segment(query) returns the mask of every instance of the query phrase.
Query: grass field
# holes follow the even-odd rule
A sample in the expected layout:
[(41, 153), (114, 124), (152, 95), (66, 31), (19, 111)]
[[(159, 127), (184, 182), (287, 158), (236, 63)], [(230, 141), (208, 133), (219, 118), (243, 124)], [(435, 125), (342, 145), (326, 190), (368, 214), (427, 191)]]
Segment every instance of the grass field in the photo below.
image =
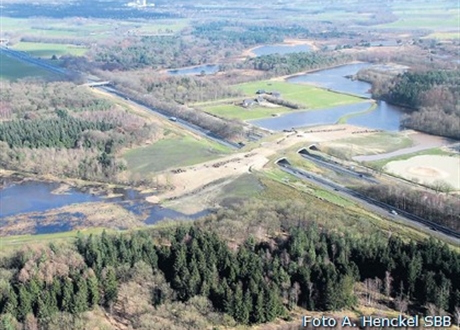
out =
[(70, 241), (77, 237), (78, 233), (86, 235), (93, 234), (100, 234), (105, 229), (108, 233), (113, 231), (109, 229), (99, 228), (87, 228), (87, 229), (76, 231), (77, 230), (58, 233), (51, 234), (31, 235), (21, 235), (4, 237), (0, 238), (0, 251), (19, 248), (25, 246), (30, 246), (43, 244), (47, 244), (51, 241), (54, 243), (66, 241)]
[(350, 159), (355, 156), (362, 155), (367, 155), (387, 153), (404, 148), (410, 147), (413, 143), (410, 138), (398, 133), (381, 132), (369, 135), (352, 137), (332, 142), (321, 143), (320, 146), (321, 150), (326, 153), (337, 157)]
[(28, 64), (9, 57), (0, 53), (0, 79), (14, 80), (29, 77), (54, 78), (54, 75), (47, 71), (33, 65)]
[(291, 111), (293, 111), (289, 109), (284, 107), (276, 107), (270, 108), (266, 107), (256, 106), (248, 108), (244, 108), (240, 106), (231, 104), (221, 104), (217, 105), (211, 105), (200, 108), (203, 110), (214, 115), (226, 118), (234, 119), (247, 120), (264, 118), (272, 116), (274, 114), (280, 114)]
[(125, 153), (124, 157), (128, 164), (128, 170), (133, 172), (142, 174), (151, 173), (182, 166), (187, 166), (203, 162), (214, 159), (228, 152), (226, 148), (222, 146), (203, 139), (197, 140), (190, 137), (176, 137), (167, 139), (161, 140), (151, 145), (133, 149)]
[(39, 57), (49, 57), (49, 58), (53, 55), (59, 56), (67, 54), (77, 56), (81, 56), (85, 54), (88, 49), (84, 47), (80, 47), (73, 45), (50, 43), (23, 42), (22, 42), (14, 45), (12, 48), (16, 50), (24, 51), (28, 53), (32, 56)]
[(454, 156), (454, 153), (449, 152), (444, 150), (440, 148), (431, 148), (433, 149), (428, 149), (413, 153), (406, 154), (395, 157), (383, 159), (382, 160), (374, 161), (367, 163), (372, 166), (370, 167), (381, 168), (383, 167), (390, 162), (394, 161), (407, 160), (416, 156), (423, 155), (445, 156)]
[(318, 88), (313, 86), (296, 84), (280, 81), (274, 81), (264, 80), (237, 85), (234, 87), (249, 96), (255, 96), (256, 91), (260, 89), (268, 91), (277, 91), (281, 93), (281, 98), (305, 106), (306, 109), (318, 109), (362, 102), (361, 98), (338, 93), (331, 92), (324, 89)]
[(423, 38), (434, 39), (444, 40), (449, 39), (460, 39), (460, 30), (456, 32), (440, 32), (432, 33), (428, 35), (425, 37)]

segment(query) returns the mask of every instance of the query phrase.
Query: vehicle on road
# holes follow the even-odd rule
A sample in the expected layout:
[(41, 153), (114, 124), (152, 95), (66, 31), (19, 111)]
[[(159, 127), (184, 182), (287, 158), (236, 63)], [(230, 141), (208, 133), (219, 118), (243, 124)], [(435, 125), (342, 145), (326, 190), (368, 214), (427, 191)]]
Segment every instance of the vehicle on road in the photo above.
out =
[(396, 216), (397, 215), (399, 214), (394, 210), (391, 210), (390, 212), (391, 214)]
[(177, 118), (175, 117), (169, 117), (169, 120), (175, 122), (177, 121)]

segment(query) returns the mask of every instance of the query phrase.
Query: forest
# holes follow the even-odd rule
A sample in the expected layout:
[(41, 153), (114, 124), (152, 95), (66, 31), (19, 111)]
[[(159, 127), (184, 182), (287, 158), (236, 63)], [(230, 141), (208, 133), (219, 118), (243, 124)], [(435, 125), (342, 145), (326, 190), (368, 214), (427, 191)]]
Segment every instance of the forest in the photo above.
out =
[(458, 87), (460, 83), (460, 75), (458, 70), (431, 70), (423, 72), (407, 72), (395, 78), (390, 87), (388, 92), (384, 97), (389, 101), (412, 109), (416, 109), (403, 118), (401, 123), (403, 127), (414, 129), (425, 132), (457, 139), (460, 139), (460, 91)]
[(3, 83), (0, 94), (3, 101), (0, 107), (0, 165), (6, 169), (27, 171), (34, 173), (106, 181), (115, 180), (118, 173), (125, 169), (124, 162), (116, 158), (117, 151), (124, 147), (139, 144), (153, 136), (158, 129), (137, 116), (107, 100), (98, 97), (85, 88), (69, 83), (56, 82), (50, 83), (29, 81), (31, 82)]
[[(333, 311), (352, 308), (358, 303), (356, 291), (359, 282), (372, 288), (372, 295), (380, 294), (391, 298), (389, 306), (403, 313), (457, 313), (460, 306), (460, 254), (432, 238), (418, 243), (405, 241), (395, 236), (385, 237), (379, 234), (357, 237), (348, 233), (338, 233), (321, 229), (316, 224), (287, 228), (286, 234), (259, 241), (250, 236), (236, 248), (232, 248), (214, 232), (194, 224), (159, 230), (152, 229), (119, 234), (79, 235), (72, 246), (50, 245), (40, 250), (26, 249), (1, 259), (0, 304), (1, 323), (8, 329), (18, 324), (36, 324), (49, 329), (74, 325), (75, 318), (64, 317), (68, 315), (77, 316), (81, 313), (99, 306), (112, 313), (126, 303), (120, 296), (128, 283), (135, 281), (148, 290), (148, 307), (155, 309), (172, 302), (187, 302), (200, 297), (210, 303), (205, 314), (218, 313), (228, 315), (239, 324), (258, 324), (272, 321), (278, 318), (289, 319), (289, 312), (298, 306), (313, 311)], [(129, 316), (131, 324), (137, 329), (161, 329), (161, 324), (140, 322), (146, 313)]]
[(313, 69), (318, 69), (343, 64), (349, 63), (352, 59), (351, 55), (341, 54), (335, 54), (324, 52), (299, 52), (297, 53), (293, 53), (282, 55), (276, 54), (260, 56), (248, 59), (245, 64), (247, 68), (258, 70), (267, 71), (275, 75), (287, 75)]

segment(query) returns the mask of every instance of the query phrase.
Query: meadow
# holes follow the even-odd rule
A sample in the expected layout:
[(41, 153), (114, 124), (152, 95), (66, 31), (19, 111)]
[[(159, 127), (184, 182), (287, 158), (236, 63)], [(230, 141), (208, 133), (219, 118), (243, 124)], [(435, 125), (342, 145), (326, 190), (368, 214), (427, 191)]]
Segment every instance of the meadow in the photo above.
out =
[(216, 105), (209, 105), (201, 108), (202, 110), (217, 116), (225, 118), (234, 119), (247, 120), (263, 118), (269, 117), (275, 114), (276, 115), (291, 111), (293, 111), (285, 107), (269, 107), (255, 106), (248, 108), (244, 108), (241, 106), (233, 104), (218, 104)]
[(89, 50), (85, 47), (73, 45), (66, 44), (50, 43), (26, 42), (20, 42), (12, 47), (13, 49), (26, 52), (35, 57), (51, 57), (54, 55), (58, 56), (67, 55), (82, 56)]
[(171, 168), (176, 168), (182, 166), (187, 166), (203, 162), (217, 158), (228, 152), (226, 148), (216, 143), (203, 139), (198, 140), (188, 136), (166, 138), (148, 146), (135, 148), (126, 152), (123, 157), (127, 162), (128, 170), (135, 173), (145, 174), (162, 171)]
[(36, 66), (22, 62), (18, 60), (9, 57), (5, 55), (0, 53), (0, 79), (16, 80), (28, 77), (35, 77), (51, 79), (55, 76), (47, 71)]
[(325, 89), (318, 88), (310, 85), (294, 84), (282, 81), (264, 80), (236, 85), (235, 88), (249, 96), (255, 96), (256, 90), (264, 90), (268, 92), (275, 91), (281, 93), (281, 98), (288, 101), (299, 104), (305, 107), (305, 109), (315, 109), (328, 108), (336, 106), (362, 102), (361, 98), (356, 97), (339, 93), (332, 92)]

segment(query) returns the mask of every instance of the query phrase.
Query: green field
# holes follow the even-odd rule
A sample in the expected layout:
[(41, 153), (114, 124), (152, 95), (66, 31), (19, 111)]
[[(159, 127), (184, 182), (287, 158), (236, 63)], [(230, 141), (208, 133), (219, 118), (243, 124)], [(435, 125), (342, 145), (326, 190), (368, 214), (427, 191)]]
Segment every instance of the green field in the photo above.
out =
[(244, 108), (240, 106), (231, 104), (220, 104), (218, 105), (211, 105), (200, 108), (203, 110), (214, 115), (226, 118), (234, 119), (247, 120), (263, 118), (269, 117), (275, 114), (281, 114), (292, 110), (284, 107), (268, 108), (267, 107), (255, 106), (248, 108)]
[(410, 138), (398, 133), (381, 132), (370, 135), (352, 137), (331, 142), (320, 143), (321, 151), (336, 157), (350, 159), (355, 156), (387, 153), (412, 146), (413, 142)]
[(50, 43), (21, 42), (11, 47), (16, 50), (24, 51), (28, 53), (32, 56), (39, 57), (50, 57), (53, 55), (59, 56), (63, 55), (67, 55), (82, 56), (89, 50), (85, 47), (81, 47), (73, 45)]
[(182, 166), (187, 166), (203, 162), (217, 158), (228, 152), (226, 148), (222, 146), (204, 139), (198, 140), (191, 137), (177, 137), (161, 140), (149, 146), (132, 149), (123, 155), (128, 164), (128, 169), (133, 172), (143, 174), (161, 171), (170, 168), (174, 168)]
[(53, 78), (54, 75), (45, 70), (30, 64), (19, 61), (2, 54), (0, 54), (0, 79), (14, 80), (29, 77)]
[(448, 39), (460, 39), (460, 30), (456, 32), (440, 32), (432, 33), (422, 38), (433, 39), (445, 40)]
[(343, 105), (362, 102), (361, 98), (329, 91), (309, 85), (295, 84), (282, 81), (275, 81), (265, 80), (241, 84), (234, 87), (249, 96), (255, 96), (256, 91), (260, 89), (268, 91), (277, 91), (281, 93), (281, 98), (291, 102), (303, 105), (307, 109), (315, 109), (328, 108)]
[(395, 161), (406, 160), (415, 157), (415, 156), (426, 155), (447, 156), (458, 157), (458, 154), (451, 152), (446, 151), (438, 147), (439, 148), (434, 148), (412, 153), (402, 155), (390, 158), (383, 159), (375, 161), (369, 162), (366, 164), (370, 166), (370, 167), (377, 168), (377, 169), (382, 168), (390, 162)]

